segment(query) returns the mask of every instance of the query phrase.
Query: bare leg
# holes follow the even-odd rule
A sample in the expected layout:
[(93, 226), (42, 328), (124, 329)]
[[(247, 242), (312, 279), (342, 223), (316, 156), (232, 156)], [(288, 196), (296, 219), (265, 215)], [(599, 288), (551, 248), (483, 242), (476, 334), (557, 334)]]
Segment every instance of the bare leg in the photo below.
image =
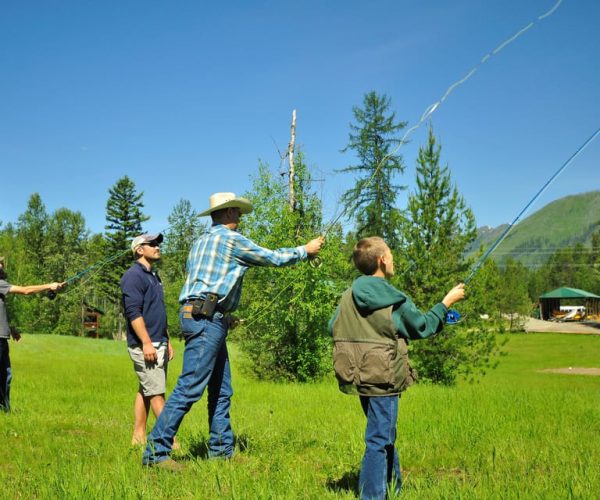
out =
[[(131, 444), (135, 445), (145, 444), (146, 440), (146, 425), (148, 414), (150, 407), (150, 398), (145, 398), (139, 390), (136, 394), (134, 405), (134, 429)], [(163, 405), (164, 403), (164, 397), (163, 399)]]
[(152, 410), (152, 411), (156, 418), (160, 415), (164, 406), (165, 402), (164, 394), (160, 394), (158, 395), (150, 396), (146, 398), (147, 404), (149, 404)]

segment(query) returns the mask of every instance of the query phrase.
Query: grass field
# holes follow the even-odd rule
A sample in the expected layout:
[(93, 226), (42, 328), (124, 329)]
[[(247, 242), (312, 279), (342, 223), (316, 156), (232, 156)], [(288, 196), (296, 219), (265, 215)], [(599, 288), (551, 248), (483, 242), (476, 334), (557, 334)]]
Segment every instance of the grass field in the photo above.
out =
[[(237, 436), (237, 455), (232, 461), (209, 461), (204, 457), (207, 434), (205, 398), (186, 416), (179, 434), (186, 471), (177, 474), (140, 467), (141, 450), (130, 447), (133, 396), (137, 385), (123, 342), (27, 334), (19, 344), (10, 343), (14, 377), (12, 393), (13, 413), (0, 416), (0, 498), (354, 498), (363, 444), (364, 419), (357, 399), (339, 393), (333, 377), (315, 384), (299, 385), (258, 382), (240, 372), (240, 357), (233, 347), (234, 384), (233, 423)], [(412, 388), (401, 398), (398, 443), (404, 479), (402, 498), (599, 498), (600, 489), (600, 377), (546, 373), (537, 371), (546, 368), (600, 366), (600, 336), (532, 334), (512, 336), (499, 367), (475, 385), (461, 384), (454, 388), (418, 386)], [(173, 386), (179, 371), (183, 345), (176, 343), (177, 355), (170, 368), (169, 387)]]

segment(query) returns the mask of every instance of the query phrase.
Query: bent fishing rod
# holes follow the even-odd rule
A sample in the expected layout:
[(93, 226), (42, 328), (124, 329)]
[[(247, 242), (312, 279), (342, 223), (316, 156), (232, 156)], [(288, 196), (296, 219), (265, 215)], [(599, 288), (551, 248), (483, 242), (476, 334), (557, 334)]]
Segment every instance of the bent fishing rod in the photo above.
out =
[[(573, 162), (576, 157), (584, 151), (587, 147), (600, 133), (599, 127), (559, 168), (546, 182), (529, 201), (502, 233), (472, 267), (470, 273), (464, 281), (464, 285), (468, 284), (485, 262), (492, 254), (506, 237), (515, 225), (546, 190), (567, 167)], [(447, 323), (452, 324), (458, 323), (461, 319), (461, 314), (457, 311), (453, 309), (448, 311), (447, 319)]]
[[(81, 271), (72, 276), (63, 282), (63, 287), (68, 285), (76, 281), (92, 271), (96, 271), (108, 264), (128, 253), (129, 253), (129, 249), (120, 252), (115, 254), (101, 261), (95, 263), (87, 267)], [(58, 291), (49, 291), (46, 295), (50, 300), (54, 300), (56, 298)]]

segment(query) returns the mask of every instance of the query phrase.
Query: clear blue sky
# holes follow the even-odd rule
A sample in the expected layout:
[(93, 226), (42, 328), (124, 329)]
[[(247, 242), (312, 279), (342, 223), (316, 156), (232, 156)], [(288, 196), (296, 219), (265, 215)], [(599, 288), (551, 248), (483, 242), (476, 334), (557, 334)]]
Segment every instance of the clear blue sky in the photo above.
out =
[[(292, 108), (298, 111), (298, 140), (316, 177), (325, 180), (315, 185), (331, 217), (340, 193), (352, 184), (352, 178), (333, 172), (353, 162), (351, 155), (339, 152), (346, 144), (353, 109), (371, 89), (389, 95), (398, 118), (416, 124), (424, 110), (499, 43), (551, 8), (556, 0), (391, 0), (207, 2), (191, 1), (3, 1), (0, 19), (0, 222), (15, 222), (32, 192), (39, 192), (49, 212), (63, 206), (82, 212), (92, 232), (103, 231), (108, 189), (126, 173), (144, 194), (149, 230), (164, 229), (169, 212), (180, 198), (189, 199), (197, 210), (205, 209), (212, 191), (247, 191), (260, 158), (278, 170), (278, 152), (287, 146)], [(485, 64), (432, 115), (432, 123), (457, 186), (475, 213), (478, 225), (496, 225), (511, 221), (544, 182), (600, 125), (600, 3), (596, 0), (564, 0), (558, 9)], [(586, 150), (545, 194), (533, 209), (565, 195), (600, 189), (600, 138)], [(415, 153), (426, 138), (426, 126), (411, 135), (411, 143), (401, 149), (408, 167), (400, 182), (413, 185)]]

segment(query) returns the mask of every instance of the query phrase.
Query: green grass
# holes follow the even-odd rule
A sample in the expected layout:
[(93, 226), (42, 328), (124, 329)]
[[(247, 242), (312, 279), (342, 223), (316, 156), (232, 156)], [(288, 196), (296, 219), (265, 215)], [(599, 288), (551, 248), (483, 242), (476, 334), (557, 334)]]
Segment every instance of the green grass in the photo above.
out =
[[(202, 456), (207, 436), (205, 397), (196, 405), (184, 421), (179, 434), (187, 469), (179, 475), (140, 467), (141, 450), (130, 448), (132, 406), (136, 382), (123, 342), (28, 334), (20, 344), (10, 343), (14, 377), (12, 395), (13, 413), (0, 416), (0, 498), (353, 498), (363, 446), (364, 419), (357, 399), (340, 394), (332, 377), (319, 383), (303, 385), (267, 383), (254, 380), (239, 371), (240, 357), (233, 347), (234, 395), (232, 419), (238, 438), (238, 453), (233, 461), (209, 461)], [(398, 443), (404, 477), (403, 498), (594, 498), (600, 490), (600, 377), (541, 373), (539, 369), (574, 366), (593, 367), (600, 366), (600, 336), (539, 334), (512, 336), (499, 367), (476, 384), (447, 388), (421, 385), (412, 388), (401, 398)], [(177, 344), (177, 356), (170, 368), (169, 385), (173, 387), (180, 368), (183, 345)]]

